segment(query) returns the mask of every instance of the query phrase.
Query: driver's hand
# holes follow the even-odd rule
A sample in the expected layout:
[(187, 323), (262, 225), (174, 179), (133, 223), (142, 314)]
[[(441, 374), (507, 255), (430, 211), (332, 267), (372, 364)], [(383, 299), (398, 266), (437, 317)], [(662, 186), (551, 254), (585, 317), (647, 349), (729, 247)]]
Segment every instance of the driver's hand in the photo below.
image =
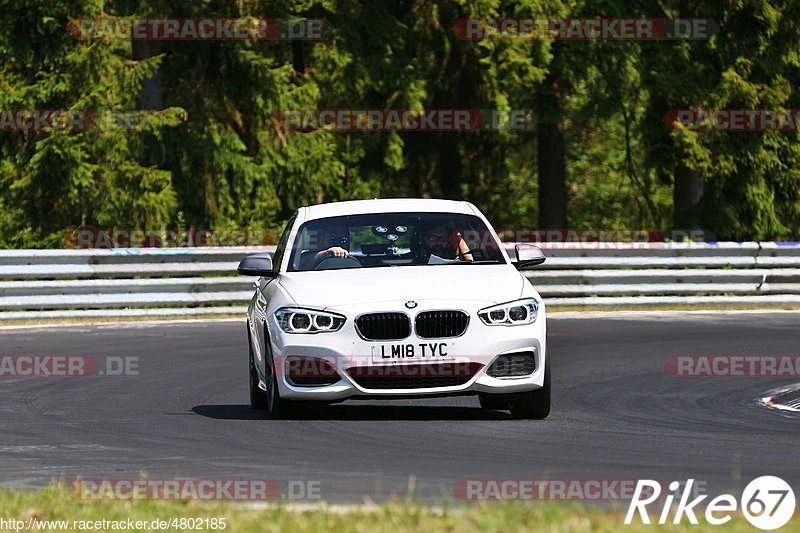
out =
[(340, 257), (344, 258), (349, 256), (349, 252), (345, 249), (337, 246), (335, 246), (328, 249), (327, 252), (334, 257)]

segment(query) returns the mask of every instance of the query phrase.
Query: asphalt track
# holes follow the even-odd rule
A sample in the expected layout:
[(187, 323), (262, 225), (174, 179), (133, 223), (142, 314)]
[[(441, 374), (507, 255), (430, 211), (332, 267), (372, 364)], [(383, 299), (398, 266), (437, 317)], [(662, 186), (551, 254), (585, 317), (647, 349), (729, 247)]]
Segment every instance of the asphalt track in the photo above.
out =
[(482, 412), (475, 397), (390, 401), (351, 401), (325, 408), (309, 419), (277, 422), (249, 408), (244, 321), (52, 327), (0, 330), (0, 355), (70, 355), (138, 357), (138, 375), (120, 376), (0, 378), (0, 484), (18, 487), (40, 487), (55, 479), (135, 479), (144, 473), (151, 478), (260, 479), (319, 481), (320, 496), (332, 502), (382, 501), (393, 495), (435, 501), (453, 497), (453, 483), (464, 479), (669, 480), (692, 478), (706, 482), (709, 491), (736, 489), (760, 475), (780, 475), (797, 489), (800, 484), (800, 417), (795, 413), (769, 409), (758, 402), (765, 392), (800, 380), (781, 378), (688, 378), (671, 376), (664, 364), (673, 355), (800, 355), (800, 313), (693, 314), (684, 313), (549, 319), (549, 348), (552, 361), (554, 401), (551, 417), (542, 421), (515, 421), (503, 412)]

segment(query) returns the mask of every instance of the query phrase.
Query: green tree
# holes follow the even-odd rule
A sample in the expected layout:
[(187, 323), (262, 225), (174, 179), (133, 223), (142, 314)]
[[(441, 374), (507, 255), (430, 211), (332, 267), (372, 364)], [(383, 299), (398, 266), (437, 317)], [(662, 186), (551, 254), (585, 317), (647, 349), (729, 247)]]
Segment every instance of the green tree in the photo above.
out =
[(650, 11), (650, 16), (683, 17), (711, 17), (720, 24), (720, 32), (709, 40), (643, 43), (643, 83), (650, 96), (642, 134), (647, 147), (647, 163), (664, 181), (673, 183), (674, 224), (678, 227), (697, 227), (710, 230), (721, 239), (764, 239), (797, 237), (800, 231), (800, 177), (798, 173), (798, 137), (796, 132), (698, 132), (680, 128), (671, 132), (664, 126), (663, 117), (671, 109), (777, 109), (797, 107), (799, 96), (792, 90), (798, 79), (798, 54), (800, 50), (797, 2), (773, 0), (747, 2), (678, 1), (661, 3), (658, 11)]

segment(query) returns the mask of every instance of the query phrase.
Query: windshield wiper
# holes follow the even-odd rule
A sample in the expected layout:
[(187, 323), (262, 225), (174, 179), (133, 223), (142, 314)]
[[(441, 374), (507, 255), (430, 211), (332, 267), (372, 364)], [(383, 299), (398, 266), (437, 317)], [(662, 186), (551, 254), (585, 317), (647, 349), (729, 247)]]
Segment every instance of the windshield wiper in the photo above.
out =
[(451, 263), (446, 263), (449, 264), (504, 264), (502, 261), (498, 260), (476, 260), (472, 261), (455, 261)]

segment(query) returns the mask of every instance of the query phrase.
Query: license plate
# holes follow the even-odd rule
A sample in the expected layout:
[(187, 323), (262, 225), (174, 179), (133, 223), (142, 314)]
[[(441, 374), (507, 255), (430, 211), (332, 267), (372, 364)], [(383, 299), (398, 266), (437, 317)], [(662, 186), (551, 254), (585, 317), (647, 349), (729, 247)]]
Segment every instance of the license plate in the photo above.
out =
[(454, 359), (454, 348), (452, 343), (440, 342), (422, 342), (418, 343), (399, 343), (375, 345), (371, 346), (372, 363), (393, 363), (427, 361), (435, 361), (450, 360)]

